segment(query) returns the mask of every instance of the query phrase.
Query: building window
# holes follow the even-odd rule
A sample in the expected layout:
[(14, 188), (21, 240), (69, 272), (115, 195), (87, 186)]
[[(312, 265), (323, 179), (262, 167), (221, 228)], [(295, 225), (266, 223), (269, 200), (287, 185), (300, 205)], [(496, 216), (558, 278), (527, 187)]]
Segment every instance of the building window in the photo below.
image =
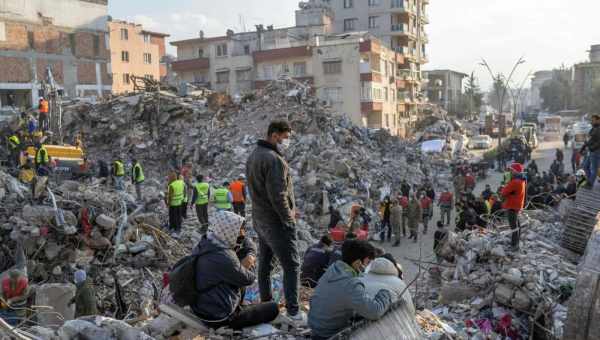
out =
[(227, 44), (221, 44), (216, 46), (216, 53), (217, 57), (224, 57), (228, 55), (227, 46)]
[(97, 56), (99, 55), (100, 51), (100, 36), (98, 35), (94, 35), (93, 39), (93, 43), (94, 55)]
[(144, 35), (143, 33), (144, 43), (149, 44), (151, 41), (151, 35), (146, 33)]
[(263, 68), (263, 79), (266, 80), (272, 80), (273, 78), (273, 66), (271, 65), (264, 65)]
[(244, 45), (244, 54), (246, 55), (250, 55), (250, 45)]
[(392, 0), (392, 4), (391, 7), (394, 8), (403, 8), (404, 6), (404, 0)]
[(386, 87), (385, 86), (383, 90), (384, 94), (384, 100), (387, 102), (389, 100), (388, 93), (388, 88)]
[(120, 31), (121, 40), (128, 40), (128, 29), (126, 29), (122, 28)]
[(294, 64), (294, 76), (297, 77), (301, 77), (306, 75), (306, 62), (297, 62), (295, 63)]
[(324, 88), (324, 97), (323, 99), (332, 103), (338, 103), (342, 102), (342, 98), (341, 94), (342, 90), (341, 87), (332, 87), (330, 88)]
[(147, 64), (152, 64), (152, 57), (151, 53), (144, 53), (144, 63)]
[(368, 27), (369, 29), (378, 28), (378, 22), (377, 24), (378, 18), (377, 16), (370, 16), (369, 19), (368, 23)]
[(358, 20), (359, 19), (353, 18), (349, 18), (351, 19), (344, 19), (344, 31), (354, 31), (356, 28), (356, 24)]
[(220, 84), (224, 84), (229, 83), (229, 71), (222, 71), (216, 73), (217, 83)]
[(344, 0), (343, 4), (344, 8), (353, 8), (353, 0)]
[(361, 100), (364, 101), (371, 101), (372, 99), (372, 90), (371, 83), (369, 82), (363, 82), (365, 81), (361, 82)]
[(237, 70), (236, 73), (236, 78), (238, 82), (245, 81), (250, 81), (251, 79), (251, 70), (249, 69), (245, 70)]
[(198, 58), (203, 58), (204, 56), (204, 50), (201, 48), (199, 48), (198, 51)]
[(280, 74), (288, 74), (290, 73), (289, 66), (288, 64), (281, 64), (280, 67)]
[(389, 128), (389, 114), (385, 114), (385, 127)]
[(154, 79), (153, 75), (147, 74), (143, 76), (145, 77), (144, 78), (149, 80), (153, 80)]
[(342, 62), (340, 61), (326, 61), (328, 62), (323, 62), (323, 68), (324, 74), (341, 74), (342, 72)]
[(373, 99), (376, 100), (381, 101), (382, 99), (382, 89), (380, 88), (373, 88)]
[(368, 3), (369, 7), (375, 7), (380, 5), (380, 0), (368, 0)]
[(128, 74), (123, 74), (123, 84), (128, 85), (130, 84), (130, 75)]
[(122, 51), (122, 58), (121, 58), (123, 62), (129, 62), (129, 52), (127, 51)]

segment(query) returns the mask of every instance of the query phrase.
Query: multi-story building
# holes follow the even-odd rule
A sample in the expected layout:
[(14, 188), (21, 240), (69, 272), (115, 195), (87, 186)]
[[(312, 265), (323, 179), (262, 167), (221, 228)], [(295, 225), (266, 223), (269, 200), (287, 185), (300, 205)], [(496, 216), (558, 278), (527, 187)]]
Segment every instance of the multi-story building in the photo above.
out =
[(330, 104), (337, 112), (347, 115), (355, 123), (361, 126), (388, 129), (392, 135), (405, 136), (407, 132), (406, 123), (408, 119), (406, 107), (417, 100), (406, 93), (410, 74), (400, 68), (405, 61), (403, 56), (388, 48), (375, 37), (365, 32), (340, 36), (323, 34), (323, 26), (317, 25), (278, 29), (263, 29), (253, 32), (235, 34), (230, 31), (225, 37), (201, 38), (172, 42), (177, 48), (178, 61), (172, 63), (172, 67), (180, 80), (236, 95), (252, 89), (263, 87), (268, 82), (284, 76), (314, 85), (320, 98)]
[(140, 25), (123, 21), (117, 21), (110, 20), (108, 24), (110, 35), (110, 45), (112, 65), (113, 83), (113, 93), (121, 93), (133, 91), (135, 88), (130, 76), (142, 77), (159, 80), (166, 76), (166, 65), (162, 62), (165, 55), (165, 38), (169, 36), (168, 34), (158, 33), (146, 30)]
[(578, 107), (584, 107), (595, 86), (598, 86), (598, 82), (600, 82), (600, 45), (592, 45), (589, 52), (589, 61), (587, 62), (581, 63), (574, 65), (573, 78), (573, 82), (574, 100)]
[(469, 76), (468, 75), (460, 72), (449, 70), (433, 70), (431, 71), (423, 71), (423, 77), (427, 80), (425, 88), (429, 102), (440, 106), (450, 113), (459, 113), (460, 109), (461, 100), (463, 93), (463, 79)]
[(530, 108), (530, 109), (538, 111), (542, 109), (543, 100), (542, 99), (540, 93), (542, 86), (548, 81), (552, 80), (554, 76), (554, 71), (539, 71), (534, 73), (534, 76), (531, 81)]
[(66, 96), (100, 96), (111, 92), (109, 41), (107, 26), (108, 12), (106, 0), (5, 0), (0, 3), (0, 106), (5, 105), (23, 107), (37, 106), (40, 84), (47, 79), (47, 70), (50, 69), (56, 82), (63, 89)]
[[(299, 12), (308, 11), (314, 11), (314, 8), (326, 8), (330, 10), (331, 20), (331, 33), (341, 33), (357, 31), (368, 31), (381, 40), (384, 45), (403, 55), (404, 63), (401, 67), (404, 71), (407, 80), (406, 95), (412, 97), (421, 97), (421, 87), (422, 83), (421, 66), (429, 61), (426, 46), (429, 40), (424, 27), (430, 22), (427, 12), (428, 0), (308, 0), (301, 3)], [(419, 100), (406, 105), (411, 120), (415, 121), (418, 110)]]

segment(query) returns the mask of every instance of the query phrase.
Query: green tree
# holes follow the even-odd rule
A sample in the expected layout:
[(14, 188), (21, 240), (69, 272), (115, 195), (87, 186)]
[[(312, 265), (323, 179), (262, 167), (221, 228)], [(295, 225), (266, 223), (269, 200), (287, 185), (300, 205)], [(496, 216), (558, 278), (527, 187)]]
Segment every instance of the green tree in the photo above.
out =
[(465, 112), (467, 118), (474, 118), (474, 116), (478, 115), (481, 107), (483, 103), (483, 95), (478, 84), (477, 78), (474, 75), (474, 73), (472, 73), (467, 79), (465, 86), (465, 93), (463, 97), (463, 102), (464, 107), (463, 112)]
[(573, 92), (568, 70), (563, 67), (562, 68), (554, 71), (553, 79), (545, 82), (540, 89), (540, 96), (543, 101), (542, 108), (551, 112), (555, 112), (571, 108), (573, 100)]

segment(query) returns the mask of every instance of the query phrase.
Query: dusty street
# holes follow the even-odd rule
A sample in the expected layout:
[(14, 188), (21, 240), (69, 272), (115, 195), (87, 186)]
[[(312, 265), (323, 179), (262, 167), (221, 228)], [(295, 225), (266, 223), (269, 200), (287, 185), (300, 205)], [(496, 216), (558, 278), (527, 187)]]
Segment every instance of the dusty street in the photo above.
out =
[[(405, 278), (410, 283), (420, 271), (416, 261), (420, 258), (424, 263), (424, 268), (431, 266), (426, 262), (435, 262), (435, 257), (433, 253), (433, 237), (435, 230), (435, 224), (440, 218), (440, 212), (436, 205), (434, 211), (434, 216), (430, 223), (427, 236), (422, 234), (422, 225), (420, 228), (419, 242), (415, 243), (411, 240), (403, 238), (400, 247), (393, 248), (388, 242), (382, 245), (397, 258), (402, 264), (404, 268)], [(540, 171), (547, 171), (555, 157), (555, 152), (556, 148), (564, 148), (564, 144), (559, 141), (554, 141), (550, 142), (541, 142), (539, 147), (533, 152), (532, 156), (537, 162)], [(494, 190), (498, 187), (502, 179), (502, 174), (494, 170), (489, 170), (487, 179), (478, 181), (474, 194), (478, 194), (484, 189), (486, 184), (490, 184)], [(565, 150), (565, 171), (570, 172), (570, 164), (571, 150)], [(453, 212), (450, 230), (454, 229), (454, 212)], [(438, 195), (440, 191), (439, 188), (435, 188)], [(479, 150), (473, 153), (481, 153)]]

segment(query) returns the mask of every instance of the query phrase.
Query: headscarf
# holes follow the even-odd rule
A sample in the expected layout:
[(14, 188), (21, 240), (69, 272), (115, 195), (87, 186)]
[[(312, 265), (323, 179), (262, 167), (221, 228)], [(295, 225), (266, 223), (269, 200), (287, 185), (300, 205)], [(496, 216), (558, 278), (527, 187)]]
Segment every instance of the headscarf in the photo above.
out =
[(234, 248), (237, 242), (241, 227), (245, 221), (244, 218), (236, 214), (226, 211), (219, 211), (214, 215), (214, 219), (212, 225), (209, 229), (208, 238), (217, 240), (228, 248)]

